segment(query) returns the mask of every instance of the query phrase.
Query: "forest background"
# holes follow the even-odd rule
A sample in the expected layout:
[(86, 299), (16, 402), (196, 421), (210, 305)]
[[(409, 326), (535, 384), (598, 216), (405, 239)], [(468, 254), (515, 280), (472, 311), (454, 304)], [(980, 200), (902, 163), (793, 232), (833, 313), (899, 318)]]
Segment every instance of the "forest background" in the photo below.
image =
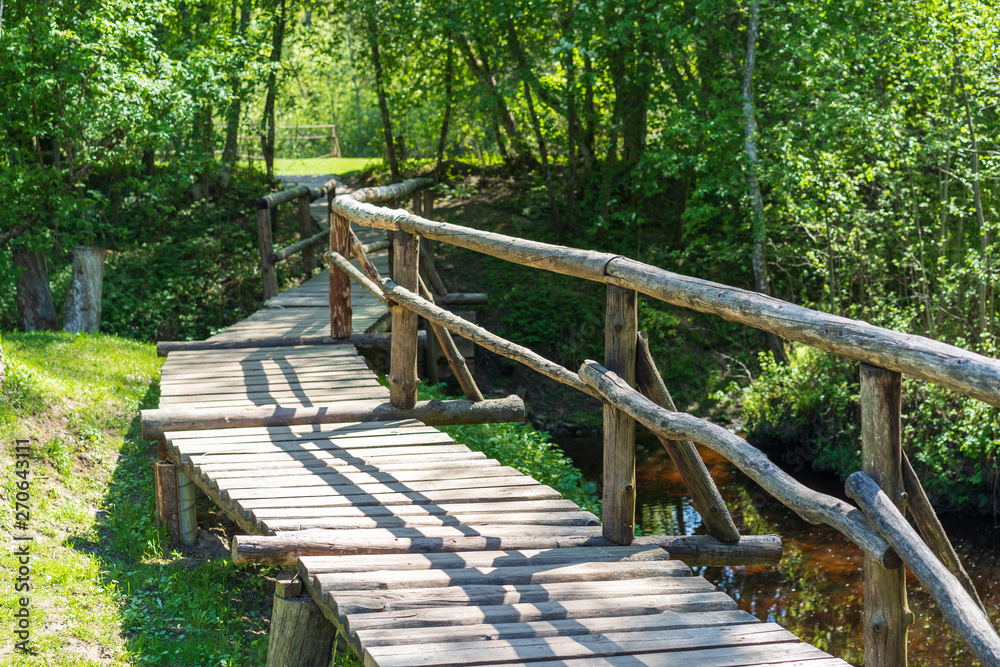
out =
[[(68, 290), (71, 250), (79, 244), (108, 248), (102, 330), (139, 340), (201, 338), (254, 309), (260, 298), (250, 206), (274, 182), (274, 155), (309, 157), (329, 152), (329, 143), (283, 145), (275, 126), (335, 123), (344, 155), (384, 159), (386, 180), (434, 170), (444, 196), (461, 197), (485, 177), (506, 185), (497, 200), (527, 237), (617, 252), (685, 274), (764, 291), (789, 301), (996, 355), (997, 210), (1000, 192), (1000, 14), (984, 0), (746, 2), (623, 0), (406, 0), (335, 3), (288, 0), (8, 0), (0, 16), (0, 137), (5, 214), (0, 222), (0, 330), (19, 329), (14, 251), (45, 254), (56, 304)], [(854, 365), (808, 348), (782, 345), (729, 325), (646, 304), (641, 315), (682, 403), (739, 412), (753, 440), (776, 453), (806, 451), (816, 467), (846, 474), (857, 467), (857, 371)], [(906, 446), (940, 508), (994, 513), (998, 494), (998, 412), (934, 386), (906, 383)], [(558, 283), (528, 282), (526, 298), (511, 301), (505, 321), (509, 334), (563, 359), (600, 354), (599, 317), (585, 308), (594, 295)], [(561, 323), (537, 316), (558, 307)]]

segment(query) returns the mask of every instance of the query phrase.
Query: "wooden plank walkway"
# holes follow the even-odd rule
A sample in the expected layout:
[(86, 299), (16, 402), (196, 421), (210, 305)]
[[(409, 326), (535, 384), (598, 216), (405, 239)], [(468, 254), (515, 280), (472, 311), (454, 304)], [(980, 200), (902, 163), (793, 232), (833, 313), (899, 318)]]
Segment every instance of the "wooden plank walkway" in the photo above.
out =
[[(546, 667), (697, 665), (701, 666), (764, 665), (827, 667), (847, 665), (779, 628), (738, 610), (734, 601), (658, 546), (607, 547), (596, 517), (531, 478), (452, 441), (448, 435), (414, 420), (167, 432), (168, 457), (247, 533), (336, 538), (339, 554), (300, 557), (295, 565), (309, 592), (366, 665), (382, 667), (518, 664)], [(389, 396), (352, 347), (318, 346), (170, 352), (162, 371), (161, 406), (310, 406)], [(210, 339), (230, 341), (268, 336), (327, 334), (329, 325), (325, 273), (273, 299), (267, 307)], [(354, 330), (365, 330), (384, 312), (384, 305), (354, 289)], [(386, 273), (384, 253), (374, 259)]]

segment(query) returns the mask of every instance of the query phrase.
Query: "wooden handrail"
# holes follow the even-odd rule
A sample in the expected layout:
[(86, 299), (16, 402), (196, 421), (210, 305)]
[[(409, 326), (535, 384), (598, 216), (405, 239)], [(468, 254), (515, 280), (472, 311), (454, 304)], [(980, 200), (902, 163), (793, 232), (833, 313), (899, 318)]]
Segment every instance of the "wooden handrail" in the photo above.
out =
[(921, 336), (900, 333), (862, 322), (810, 309), (755, 292), (678, 274), (618, 255), (542, 243), (425, 219), (402, 210), (387, 210), (350, 197), (340, 196), (330, 204), (338, 213), (359, 224), (390, 230), (399, 230), (480, 252), (526, 266), (632, 289), (671, 304), (709, 313), (875, 366), (892, 370), (935, 383), (1000, 408), (1000, 361)]
[(825, 523), (841, 532), (887, 569), (898, 568), (900, 563), (891, 548), (859, 510), (844, 501), (815, 491), (804, 486), (769, 460), (765, 455), (738, 436), (719, 426), (685, 413), (669, 411), (655, 404), (616, 375), (596, 362), (587, 360), (581, 367), (579, 375), (583, 381), (600, 393), (603, 400), (626, 412), (657, 435), (676, 440), (688, 440), (702, 445), (720, 454), (735, 465), (769, 493), (810, 523)]

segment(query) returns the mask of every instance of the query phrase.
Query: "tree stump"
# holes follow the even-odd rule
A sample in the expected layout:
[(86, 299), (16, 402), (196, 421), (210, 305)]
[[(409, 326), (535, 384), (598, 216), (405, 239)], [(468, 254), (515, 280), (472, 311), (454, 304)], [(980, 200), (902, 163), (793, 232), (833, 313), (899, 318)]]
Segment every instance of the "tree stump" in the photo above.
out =
[(19, 314), (25, 331), (46, 330), (57, 330), (57, 318), (51, 293), (44, 255), (37, 251), (30, 251), (25, 248), (18, 248), (13, 251), (13, 263), (20, 271), (17, 280), (16, 297)]
[(335, 627), (326, 617), (308, 593), (294, 596), (297, 587), (287, 586), (278, 586), (275, 591), (271, 619), (267, 667), (326, 667), (330, 664), (333, 648), (337, 635)]
[(102, 248), (76, 247), (73, 252), (72, 275), (69, 292), (66, 301), (64, 315), (64, 330), (70, 332), (78, 332), (93, 333), (98, 331), (100, 326), (102, 284), (103, 280), (103, 268), (106, 251)]

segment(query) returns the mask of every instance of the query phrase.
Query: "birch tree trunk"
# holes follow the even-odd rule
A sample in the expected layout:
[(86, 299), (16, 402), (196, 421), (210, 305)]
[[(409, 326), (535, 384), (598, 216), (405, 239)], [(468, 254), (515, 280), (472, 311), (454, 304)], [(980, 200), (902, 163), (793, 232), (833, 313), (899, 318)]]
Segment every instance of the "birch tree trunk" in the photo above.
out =
[[(752, 228), (753, 252), (752, 259), (756, 291), (765, 294), (769, 294), (765, 249), (767, 234), (759, 177), (759, 165), (756, 138), (757, 128), (756, 124), (753, 97), (753, 77), (756, 55), (756, 43), (758, 35), (760, 0), (751, 0), (744, 76), (742, 87), (743, 110), (745, 133), (745, 149), (748, 160), (748, 179), (753, 209)], [(786, 361), (783, 344), (779, 338), (772, 334), (765, 334), (769, 346), (779, 361)]]

